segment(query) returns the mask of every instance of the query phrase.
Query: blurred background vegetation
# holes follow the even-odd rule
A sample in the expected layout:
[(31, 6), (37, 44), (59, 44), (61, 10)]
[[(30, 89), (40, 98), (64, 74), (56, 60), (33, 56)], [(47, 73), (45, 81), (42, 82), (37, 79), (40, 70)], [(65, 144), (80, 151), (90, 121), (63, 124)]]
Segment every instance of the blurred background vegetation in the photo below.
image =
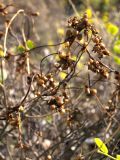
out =
[[(87, 14), (90, 22), (94, 24), (98, 30), (106, 46), (111, 52), (111, 56), (105, 61), (112, 68), (116, 68), (119, 72), (120, 68), (120, 0), (0, 0), (0, 3), (5, 3), (3, 5), (14, 4), (16, 10), (23, 9), (27, 12), (33, 12), (40, 13), (35, 17), (29, 16), (30, 22), (26, 19), (19, 16), (14, 20), (13, 27), (15, 32), (21, 41), (22, 37), (21, 30), (23, 23), (26, 34), (29, 34), (29, 39), (37, 46), (46, 44), (50, 45), (59, 43), (64, 40), (67, 27), (67, 22), (70, 17), (76, 16), (81, 17), (85, 11)], [(42, 149), (47, 150), (51, 144), (51, 143), (56, 144), (56, 138), (59, 144), (59, 137), (68, 145), (64, 134), (69, 135), (67, 132), (67, 128), (64, 124), (64, 117), (56, 115), (56, 117), (48, 116), (44, 119), (37, 120), (29, 119), (25, 124), (25, 128), (28, 128), (30, 135), (26, 136), (27, 131), (24, 128), (24, 140), (31, 140), (29, 144), (32, 146), (32, 141), (35, 142), (36, 152), (34, 152), (35, 155), (40, 154), (42, 155)], [(107, 125), (102, 125), (103, 121), (101, 119), (101, 123), (98, 128), (95, 123), (99, 118), (97, 117), (102, 117), (100, 110), (98, 114), (98, 111), (96, 101), (90, 97), (83, 96), (81, 102), (77, 107), (84, 110), (84, 112), (90, 123), (94, 123), (95, 131), (91, 126), (91, 130), (96, 132), (96, 136), (104, 136), (103, 127), (105, 130)], [(21, 98), (26, 91), (26, 77), (21, 80), (19, 72), (15, 78), (15, 75), (11, 76), (13, 69), (13, 63), (8, 63), (7, 70), (10, 70), (6, 83), (6, 87), (10, 88), (11, 103), (10, 105), (12, 106), (12, 100), (17, 104)], [(37, 49), (31, 53), (30, 57), (32, 62), (38, 65), (32, 66), (33, 70), (39, 67), (40, 61), (45, 55), (49, 55), (50, 53), (54, 53), (58, 50), (60, 46), (55, 46), (53, 47), (46, 47)], [(100, 97), (103, 102), (106, 102), (108, 99), (106, 95), (110, 96), (111, 87), (109, 84), (104, 83), (97, 85)], [(83, 87), (83, 86), (87, 81), (85, 76), (86, 71), (83, 67), (85, 63), (84, 56), (83, 54), (83, 64), (79, 64), (80, 74), (79, 82), (73, 80), (73, 84), (78, 84), (79, 87)], [(41, 115), (45, 113), (50, 110), (46, 106), (38, 101), (32, 109), (30, 113), (32, 114), (36, 113)], [(91, 151), (95, 146), (89, 137), (90, 132), (87, 132), (87, 126), (83, 132), (86, 132), (88, 137), (88, 138), (85, 137), (85, 142), (89, 144), (84, 146), (85, 150), (83, 149), (85, 153)], [(7, 47), (12, 51), (18, 46), (18, 42), (12, 37), (8, 37), (7, 43)], [(54, 62), (54, 57), (50, 57), (48, 61), (46, 60), (44, 63), (43, 71), (49, 69), (50, 65), (52, 66), (50, 62)], [(14, 156), (14, 151), (15, 145), (13, 148), (12, 144), (15, 140), (17, 131), (15, 131), (10, 141), (11, 148), (11, 152)], [(5, 139), (3, 143), (0, 147), (3, 154), (8, 154), (4, 150), (6, 143)], [(76, 91), (72, 92), (75, 98), (73, 98), (73, 102), (75, 101), (81, 92), (81, 90), (77, 93)], [(44, 131), (43, 139), (39, 136), (40, 135), (36, 136), (37, 130)], [(3, 22), (4, 20), (1, 15), (0, 20), (0, 30), (4, 29)], [(79, 135), (80, 132), (76, 125), (77, 129), (73, 129), (73, 133), (75, 130), (75, 136), (73, 139), (76, 138), (76, 133)], [(117, 125), (117, 123), (112, 125), (110, 132), (113, 133), (114, 129)], [(64, 156), (62, 160), (68, 160), (70, 159), (69, 154)], [(60, 149), (58, 146), (58, 149), (64, 150), (65, 153), (66, 154), (70, 152), (64, 149), (62, 144)], [(16, 13), (14, 8), (10, 7), (8, 11)], [(28, 152), (28, 157), (34, 157), (33, 153)], [(62, 73), (60, 78), (63, 79), (65, 78), (66, 74)], [(19, 159), (18, 152), (15, 152), (16, 157)], [(116, 138), (111, 146), (112, 151), (112, 145), (117, 141)], [(21, 86), (25, 92), (20, 91)], [(73, 142), (71, 137), (74, 135), (74, 133), (69, 139)], [(118, 145), (118, 147), (117, 153), (120, 149)], [(56, 159), (58, 154), (56, 150)], [(2, 125), (0, 126), (5, 126), (1, 121)], [(17, 80), (14, 83), (13, 79)], [(1, 39), (1, 46), (3, 42)], [(21, 85), (21, 81), (23, 81), (22, 85)], [(39, 146), (39, 143), (43, 145)], [(17, 52), (12, 52), (15, 54)], [(83, 71), (85, 73), (82, 75)], [(76, 131), (78, 129), (78, 134)], [(97, 156), (96, 160), (99, 158)], [(13, 86), (11, 87), (12, 82)], [(66, 132), (63, 131), (66, 129)], [(59, 155), (61, 155), (62, 151), (61, 152)], [(69, 159), (66, 159), (67, 156)], [(55, 149), (51, 147), (53, 150)], [(73, 151), (75, 150), (73, 147)], [(119, 112), (118, 117), (119, 119)], [(37, 138), (40, 137), (41, 139)]]

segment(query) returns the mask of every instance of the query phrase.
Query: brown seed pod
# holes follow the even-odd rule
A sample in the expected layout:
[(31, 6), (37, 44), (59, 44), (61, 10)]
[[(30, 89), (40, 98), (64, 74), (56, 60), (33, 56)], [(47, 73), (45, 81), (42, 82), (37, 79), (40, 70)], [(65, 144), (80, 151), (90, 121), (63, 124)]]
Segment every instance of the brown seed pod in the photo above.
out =
[(101, 50), (99, 45), (98, 44), (93, 47), (93, 51), (99, 53)]
[(91, 57), (89, 60), (89, 61), (91, 65), (94, 61)]
[(0, 3), (0, 9), (3, 9), (5, 7), (3, 3)]
[(55, 110), (57, 108), (56, 105), (51, 105), (50, 108), (51, 110)]
[(35, 91), (35, 93), (34, 93), (37, 97), (40, 96), (41, 96), (41, 92), (39, 91)]
[(45, 84), (45, 81), (42, 79), (40, 79), (37, 81), (38, 85), (43, 86), (41, 85)]
[(90, 88), (90, 94), (94, 96), (95, 95), (97, 94), (97, 90), (92, 88), (91, 90)]
[(108, 55), (109, 57), (110, 53), (107, 49), (103, 50), (102, 52), (104, 55)]
[(107, 78), (109, 77), (109, 73), (106, 71), (104, 71), (103, 74), (104, 77)]
[(97, 44), (100, 42), (99, 38), (98, 37), (94, 37), (93, 39), (92, 37), (92, 41)]
[(45, 76), (49, 79), (52, 78), (52, 73), (50, 73)]
[(105, 45), (102, 43), (100, 43), (100, 47), (101, 49), (105, 49)]
[(92, 27), (90, 27), (93, 35), (96, 36), (99, 32), (95, 29), (93, 25), (90, 26)]
[(35, 12), (30, 14), (33, 16), (39, 16), (41, 14), (39, 12)]
[(50, 82), (54, 82), (54, 80), (52, 77), (50, 78), (49, 79)]
[(45, 76), (40, 77), (45, 81), (47, 81), (49, 79)]
[(100, 62), (99, 61), (95, 61), (95, 65), (98, 66), (100, 65)]
[(100, 71), (101, 75), (106, 78), (110, 77), (109, 76), (109, 73), (107, 69), (103, 68), (101, 68)]
[(62, 106), (64, 104), (63, 99), (63, 97), (59, 97), (61, 96), (55, 98), (58, 105), (58, 106)]

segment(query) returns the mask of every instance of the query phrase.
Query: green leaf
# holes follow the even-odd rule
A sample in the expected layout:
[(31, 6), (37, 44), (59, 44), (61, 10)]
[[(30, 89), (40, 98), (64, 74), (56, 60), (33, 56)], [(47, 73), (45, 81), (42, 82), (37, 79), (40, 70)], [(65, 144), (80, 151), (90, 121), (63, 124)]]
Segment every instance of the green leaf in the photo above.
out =
[(109, 33), (114, 36), (119, 32), (119, 29), (115, 24), (111, 23), (107, 23), (107, 27), (106, 25), (107, 29), (108, 33)]
[(114, 56), (114, 61), (115, 59), (116, 64), (120, 65), (120, 57), (116, 56)]
[(104, 143), (100, 138), (96, 138), (94, 139), (97, 146), (98, 146), (99, 150), (106, 154), (108, 154), (108, 149), (106, 145)]
[(51, 115), (49, 115), (46, 117), (46, 121), (51, 124), (53, 119)]
[(25, 47), (23, 45), (20, 45), (17, 47), (17, 51), (21, 53), (25, 52)]
[(120, 40), (118, 40), (116, 41), (115, 42), (113, 47), (113, 51), (118, 54), (120, 54)]
[(116, 155), (117, 160), (120, 160), (120, 155)]
[(32, 40), (28, 40), (27, 39), (26, 44), (29, 49), (31, 49), (35, 48), (35, 44)]

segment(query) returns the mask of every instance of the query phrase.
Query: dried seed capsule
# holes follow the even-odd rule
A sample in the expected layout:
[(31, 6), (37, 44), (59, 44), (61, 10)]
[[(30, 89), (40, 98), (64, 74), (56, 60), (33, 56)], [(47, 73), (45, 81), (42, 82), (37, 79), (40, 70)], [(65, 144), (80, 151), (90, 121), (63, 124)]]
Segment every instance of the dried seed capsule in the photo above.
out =
[(63, 99), (63, 97), (57, 97), (55, 98), (58, 105), (58, 106), (62, 106), (64, 104)]
[(97, 90), (95, 89), (90, 89), (90, 94), (94, 96), (95, 95), (97, 94)]
[(90, 58), (89, 61), (91, 65), (94, 61), (94, 60)]
[(37, 97), (40, 96), (41, 96), (41, 95), (40, 91), (35, 91), (35, 93), (34, 93)]
[(5, 7), (3, 3), (0, 3), (0, 9), (3, 9)]
[(100, 43), (100, 47), (101, 49), (105, 49), (105, 45), (102, 43)]
[(107, 78), (109, 77), (109, 73), (107, 71), (103, 73), (103, 75), (106, 79)]
[(48, 79), (52, 78), (52, 73), (48, 73), (50, 74), (46, 74), (48, 75), (46, 76)]
[(42, 79), (40, 79), (36, 82), (40, 85), (42, 85), (46, 82)]
[(56, 109), (56, 105), (51, 105), (50, 108), (51, 110), (55, 110)]
[(41, 14), (39, 12), (35, 12), (30, 14), (33, 16), (39, 16)]
[(98, 65), (100, 64), (99, 61), (95, 61), (95, 64)]
[(103, 50), (102, 52), (104, 55), (108, 55), (109, 57), (110, 53), (107, 49)]
[(46, 76), (44, 76), (41, 78), (45, 81), (49, 80), (48, 79)]
[(52, 82), (55, 80), (51, 77), (49, 80)]
[(97, 44), (100, 42), (99, 38), (95, 37), (91, 39), (93, 40), (92, 41)]

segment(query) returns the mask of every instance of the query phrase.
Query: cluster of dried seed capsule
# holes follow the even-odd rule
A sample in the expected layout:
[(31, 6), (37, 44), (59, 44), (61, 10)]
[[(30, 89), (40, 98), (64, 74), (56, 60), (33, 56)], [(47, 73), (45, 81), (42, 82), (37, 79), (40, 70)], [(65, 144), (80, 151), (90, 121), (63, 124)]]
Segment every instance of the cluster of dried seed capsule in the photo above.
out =
[(68, 68), (72, 68), (74, 64), (75, 61), (71, 58), (71, 53), (69, 52), (60, 52), (58, 53), (59, 57), (60, 60), (56, 63), (55, 62), (55, 67), (60, 70), (67, 70)]
[(94, 35), (96, 36), (92, 38), (92, 40), (95, 44), (92, 51), (96, 53), (98, 53), (98, 57), (101, 58), (102, 58), (107, 55), (108, 57), (110, 54), (110, 53), (103, 43), (102, 42), (102, 38), (97, 35)]
[[(42, 91), (46, 91), (49, 92), (49, 95), (55, 94), (56, 92), (56, 88), (58, 85), (57, 80), (56, 82), (52, 74), (52, 73), (48, 73), (50, 74), (44, 75), (37, 74), (34, 79), (35, 84), (36, 82), (36, 87), (34, 88), (38, 89), (36, 91), (35, 89), (35, 94), (39, 96), (41, 95), (41, 88), (42, 90)], [(39, 92), (38, 90), (39, 89)]]
[(104, 66), (103, 65), (101, 62), (90, 58), (88, 62), (88, 69), (96, 73), (98, 73), (104, 77), (104, 78), (108, 78), (109, 76), (109, 70)]
[(69, 97), (65, 91), (64, 91), (62, 95), (58, 95), (54, 96), (51, 97), (49, 101), (48, 99), (48, 105), (50, 105), (50, 107), (52, 110), (56, 110), (62, 113), (65, 113), (65, 106), (69, 101)]

